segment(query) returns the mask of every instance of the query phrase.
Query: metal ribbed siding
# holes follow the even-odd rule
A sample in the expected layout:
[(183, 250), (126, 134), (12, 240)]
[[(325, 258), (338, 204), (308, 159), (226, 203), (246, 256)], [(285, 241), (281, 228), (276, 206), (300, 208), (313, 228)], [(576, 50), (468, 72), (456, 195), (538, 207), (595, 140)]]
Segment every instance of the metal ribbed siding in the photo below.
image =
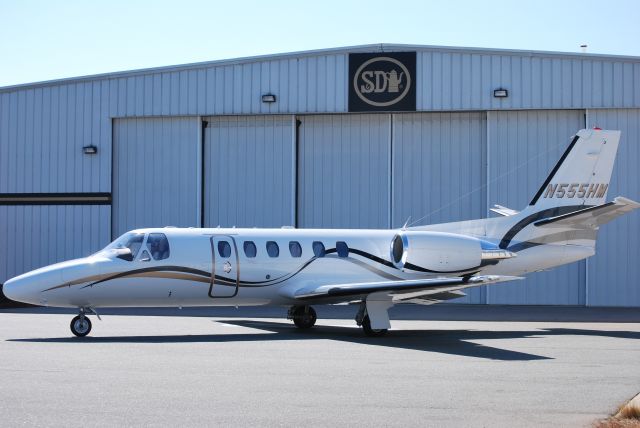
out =
[[(417, 110), (452, 110), (549, 109), (566, 109), (600, 107), (640, 107), (640, 60), (610, 58), (606, 59), (578, 55), (571, 57), (538, 53), (489, 54), (481, 51), (467, 52), (450, 52), (434, 50), (419, 53), (417, 66), (418, 80)], [(504, 88), (509, 89), (509, 98), (493, 98), (493, 89)]]
[[(118, 117), (133, 116), (266, 114), (270, 113), (340, 112), (346, 110), (347, 55), (336, 55), (322, 55), (292, 59), (261, 61), (171, 72), (165, 72), (111, 79), (109, 83), (110, 115)], [(272, 93), (277, 96), (277, 103), (261, 103), (261, 94)]]
[(56, 262), (86, 256), (102, 248), (110, 241), (108, 224), (110, 220), (110, 206), (75, 206), (67, 205), (65, 206), (0, 206), (0, 277), (0, 284), (12, 277), (30, 270)]
[[(640, 244), (638, 240), (640, 236), (640, 213), (633, 212), (602, 227), (599, 233), (595, 256), (588, 260), (587, 298), (586, 303), (590, 306), (640, 306)], [(625, 196), (635, 200), (640, 200), (640, 181), (638, 177), (638, 165), (640, 165), (640, 109), (613, 109), (611, 110), (588, 110), (588, 127), (597, 126), (607, 129), (620, 129), (622, 133), (614, 171), (608, 193), (609, 199), (619, 196)]]
[(299, 227), (312, 228), (389, 228), (390, 162), (390, 115), (337, 115), (300, 117), (298, 166), (299, 164), (298, 205)]
[[(578, 130), (585, 126), (583, 109), (569, 111), (488, 112), (489, 206), (497, 204), (520, 210), (526, 206), (544, 181), (570, 142), (570, 138)], [(526, 280), (506, 285), (498, 285), (487, 287), (487, 303), (500, 304), (550, 304), (583, 305), (585, 301), (585, 261), (575, 263), (545, 272), (529, 274)]]
[(144, 227), (183, 226), (199, 226), (198, 193), (200, 178), (197, 168), (200, 148), (198, 133), (200, 123), (197, 118), (146, 118), (144, 119), (119, 119), (114, 122), (114, 146), (113, 237), (117, 236), (129, 230)]
[(205, 131), (205, 148), (204, 152), (205, 166), (204, 193), (205, 227), (215, 227), (219, 225), (226, 227), (277, 227), (294, 224), (294, 157), (295, 125), (293, 116), (255, 116), (246, 117), (207, 118), (209, 124)]
[[(111, 123), (104, 93), (107, 82), (94, 81), (83, 83), (27, 89), (0, 94), (0, 193), (55, 192), (110, 192), (111, 149)], [(99, 146), (99, 154), (94, 157), (82, 154), (82, 147), (91, 144)]]
[(482, 113), (419, 113), (413, 114), (394, 115), (393, 128), (393, 227), (401, 227), (409, 217), (418, 225), (482, 218), (485, 214), (486, 199), (483, 184), (486, 179), (486, 115)]
[[(486, 179), (486, 113), (418, 113), (393, 115), (393, 227), (401, 227), (409, 218), (418, 225), (422, 225), (479, 218), (485, 217), (486, 196), (483, 185)], [(457, 303), (484, 303), (484, 289), (470, 289), (466, 298), (456, 300)]]
[[(334, 113), (346, 111), (348, 52), (339, 52), (306, 54), (212, 64), (177, 67), (173, 69), (131, 72), (129, 76), (117, 74), (12, 88), (0, 89), (0, 192), (110, 192), (111, 118), (124, 117), (194, 115)], [(410, 47), (380, 45), (352, 49), (348, 51), (418, 50), (417, 106), (419, 110), (508, 109), (545, 109), (623, 107), (640, 107), (640, 59), (523, 52)], [(97, 156), (82, 155), (81, 147), (92, 143), (100, 148)], [(495, 99), (491, 92), (498, 87), (508, 88), (509, 98)], [(276, 94), (277, 103), (261, 103), (260, 95), (268, 92)]]

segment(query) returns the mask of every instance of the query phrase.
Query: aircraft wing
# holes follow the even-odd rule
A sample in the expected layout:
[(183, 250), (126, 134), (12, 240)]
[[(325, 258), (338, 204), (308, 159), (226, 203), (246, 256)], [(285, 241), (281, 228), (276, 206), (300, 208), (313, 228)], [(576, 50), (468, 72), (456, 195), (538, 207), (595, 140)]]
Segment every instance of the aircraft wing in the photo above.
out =
[[(522, 279), (521, 277), (493, 275), (482, 275), (468, 278), (456, 277), (446, 277), (415, 280), (408, 280), (361, 283), (320, 285), (303, 287), (295, 291), (293, 297), (299, 300), (322, 300), (349, 301), (372, 293), (385, 292), (393, 296), (395, 300), (413, 299), (431, 295), (438, 295), (443, 297), (462, 289), (500, 282)], [(458, 294), (454, 297), (459, 297), (464, 294)]]
[(595, 229), (601, 225), (609, 222), (619, 216), (623, 215), (640, 207), (640, 203), (631, 200), (623, 197), (616, 197), (613, 201), (600, 205), (583, 209), (578, 211), (545, 219), (534, 223), (535, 226), (553, 228), (558, 227), (576, 229)]

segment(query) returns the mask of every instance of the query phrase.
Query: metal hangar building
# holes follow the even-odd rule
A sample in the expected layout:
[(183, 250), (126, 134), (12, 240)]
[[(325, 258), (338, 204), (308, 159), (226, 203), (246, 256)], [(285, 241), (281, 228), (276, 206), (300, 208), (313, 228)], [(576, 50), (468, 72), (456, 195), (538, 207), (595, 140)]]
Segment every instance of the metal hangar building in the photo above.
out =
[[(15, 275), (53, 262), (91, 254), (128, 229), (157, 226), (212, 227), (221, 226), (327, 228), (396, 228), (410, 218), (422, 224), (486, 217), (494, 203), (521, 210), (540, 186), (577, 129), (596, 126), (623, 131), (609, 195), (640, 199), (640, 58), (586, 54), (380, 44), (165, 67), (51, 81), (0, 88), (0, 283)], [(524, 282), (474, 289), (460, 303), (602, 306), (640, 306), (640, 216), (636, 212), (602, 228), (595, 257), (559, 269), (533, 274)]]

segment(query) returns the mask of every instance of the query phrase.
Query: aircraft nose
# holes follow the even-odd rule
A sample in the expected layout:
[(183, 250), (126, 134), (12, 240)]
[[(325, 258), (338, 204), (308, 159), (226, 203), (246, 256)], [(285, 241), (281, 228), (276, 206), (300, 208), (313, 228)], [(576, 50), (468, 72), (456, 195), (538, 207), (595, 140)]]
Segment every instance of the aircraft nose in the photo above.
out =
[(61, 281), (61, 275), (59, 271), (44, 271), (40, 269), (10, 279), (3, 284), (2, 290), (5, 296), (10, 299), (19, 302), (39, 305), (47, 303), (42, 301), (41, 293), (43, 289), (52, 284), (59, 284)]
[(21, 298), (24, 298), (23, 293), (25, 291), (25, 287), (21, 287), (21, 283), (22, 281), (18, 278), (12, 278), (5, 282), (2, 287), (2, 291), (5, 296), (10, 299), (14, 301), (22, 302)]

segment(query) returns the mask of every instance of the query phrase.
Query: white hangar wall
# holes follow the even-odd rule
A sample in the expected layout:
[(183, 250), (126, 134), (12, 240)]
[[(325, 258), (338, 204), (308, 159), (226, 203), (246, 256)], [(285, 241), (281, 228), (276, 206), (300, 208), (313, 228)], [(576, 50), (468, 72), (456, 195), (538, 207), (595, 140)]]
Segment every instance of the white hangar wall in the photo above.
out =
[[(427, 215), (421, 222), (447, 221), (487, 216), (489, 206), (498, 203), (518, 209), (526, 204), (559, 156), (570, 135), (586, 124), (623, 129), (623, 136), (610, 194), (639, 198), (638, 177), (640, 122), (640, 59), (610, 56), (389, 45), (377, 45), (144, 70), (0, 88), (0, 227), (7, 231), (0, 243), (0, 281), (37, 266), (90, 253), (124, 230), (145, 225), (245, 225), (274, 226), (297, 223), (301, 227), (397, 227), (410, 216), (414, 219)], [(556, 271), (534, 274), (527, 282), (475, 290), (463, 301), (475, 303), (555, 304), (640, 306), (640, 295), (634, 281), (640, 273), (638, 244), (632, 238), (640, 227), (637, 213), (605, 226), (596, 257)], [(417, 113), (347, 114), (348, 54), (354, 52), (387, 52), (416, 51)], [(6, 195), (78, 195), (82, 204), (24, 206), (1, 202)], [(508, 88), (509, 98), (493, 98), (492, 89)], [(261, 103), (263, 93), (275, 93), (277, 103)], [(82, 146), (96, 145), (98, 155), (83, 155)], [(51, 234), (52, 228), (61, 232), (71, 246)], [(48, 230), (47, 245), (40, 245), (43, 228)], [(514, 176), (510, 166), (524, 164)], [(137, 161), (133, 177), (130, 170), (132, 159)], [(258, 206), (266, 208), (260, 216), (255, 211)], [(227, 186), (213, 186), (226, 178)], [(265, 165), (272, 153), (274, 165)], [(165, 178), (155, 175), (159, 167)]]

